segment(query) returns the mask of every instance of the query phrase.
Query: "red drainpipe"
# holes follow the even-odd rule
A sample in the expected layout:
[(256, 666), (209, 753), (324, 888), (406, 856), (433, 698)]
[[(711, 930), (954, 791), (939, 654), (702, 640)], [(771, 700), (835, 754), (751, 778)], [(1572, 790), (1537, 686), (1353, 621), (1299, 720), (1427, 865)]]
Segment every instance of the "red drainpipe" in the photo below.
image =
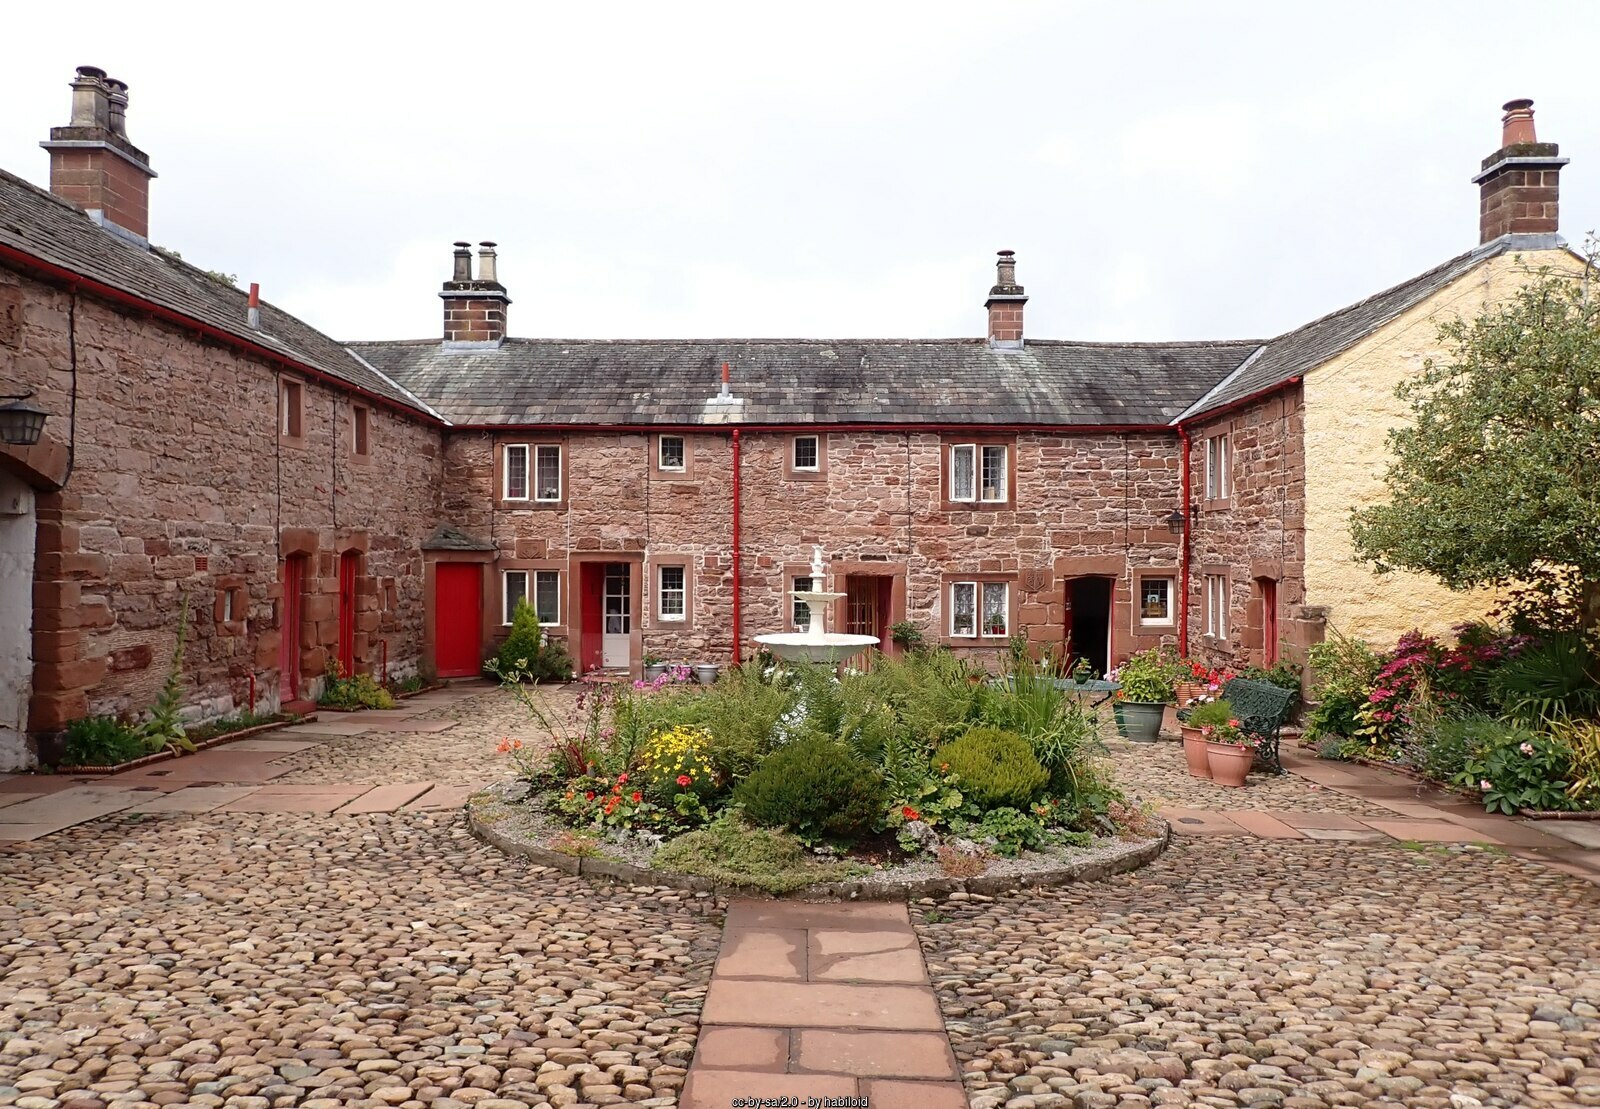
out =
[(1181, 498), (1180, 511), (1185, 518), (1180, 542), (1180, 566), (1179, 649), (1182, 655), (1187, 656), (1189, 652), (1188, 622), (1190, 570), (1190, 544), (1194, 521), (1191, 517), (1191, 493), (1190, 438), (1187, 430), (1181, 423), (1177, 428), (1181, 449), (1180, 463), (1181, 483)]
[(741, 661), (741, 540), (740, 536), (741, 466), (741, 447), (740, 430), (736, 427), (732, 432), (732, 583), (733, 664), (738, 666)]
[[(741, 663), (742, 618), (741, 541), (741, 438), (740, 429), (736, 427), (731, 431), (732, 498), (731, 528), (732, 532), (732, 659), (735, 666)], [(726, 361), (722, 364), (721, 391), (724, 398), (729, 394), (730, 363)]]

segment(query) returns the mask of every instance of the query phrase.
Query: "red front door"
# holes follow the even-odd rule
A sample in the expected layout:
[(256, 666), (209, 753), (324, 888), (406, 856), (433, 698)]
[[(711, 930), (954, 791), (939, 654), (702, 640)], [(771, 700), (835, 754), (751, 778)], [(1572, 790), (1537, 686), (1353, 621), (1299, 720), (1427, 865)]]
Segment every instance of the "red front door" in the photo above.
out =
[(482, 566), (477, 563), (439, 563), (436, 567), (435, 600), (435, 660), (438, 677), (471, 677), (480, 673), (482, 658)]
[(356, 669), (355, 642), (357, 615), (357, 584), (360, 555), (357, 551), (346, 551), (341, 555), (339, 579), (339, 632), (338, 659), (344, 675), (353, 675)]
[(602, 563), (581, 563), (580, 625), (579, 630), (580, 650), (579, 673), (600, 669), (603, 665), (604, 597), (606, 565)]
[(300, 681), (300, 645), (306, 558), (301, 554), (284, 559), (282, 567), (282, 593), (279, 609), (280, 650), (279, 655), (280, 685), (280, 701), (298, 700)]

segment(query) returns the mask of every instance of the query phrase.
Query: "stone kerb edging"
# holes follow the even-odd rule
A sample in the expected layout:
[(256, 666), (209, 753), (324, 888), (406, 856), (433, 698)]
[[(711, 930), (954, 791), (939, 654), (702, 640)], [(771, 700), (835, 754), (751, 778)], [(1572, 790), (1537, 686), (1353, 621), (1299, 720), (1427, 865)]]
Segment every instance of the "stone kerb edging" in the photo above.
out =
[(685, 874), (639, 866), (618, 860), (564, 854), (500, 831), (480, 818), (473, 801), (488, 795), (480, 793), (468, 799), (465, 808), (472, 835), (506, 853), (519, 856), (566, 874), (638, 886), (667, 887), (728, 897), (768, 897), (783, 900), (911, 900), (965, 893), (987, 896), (1022, 889), (1055, 887), (1077, 882), (1096, 881), (1139, 868), (1155, 860), (1170, 844), (1172, 826), (1163, 820), (1160, 837), (1100, 850), (1094, 858), (1053, 864), (1030, 872), (980, 875), (970, 878), (947, 877), (863, 880), (821, 883), (783, 895)]

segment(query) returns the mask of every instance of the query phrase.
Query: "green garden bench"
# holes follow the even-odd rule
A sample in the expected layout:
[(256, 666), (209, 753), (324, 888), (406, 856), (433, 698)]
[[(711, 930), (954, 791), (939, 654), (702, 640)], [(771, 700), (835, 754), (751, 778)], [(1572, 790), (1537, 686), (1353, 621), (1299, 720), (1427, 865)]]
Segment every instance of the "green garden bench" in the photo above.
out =
[(1228, 681), (1220, 695), (1233, 709), (1242, 730), (1260, 737), (1255, 760), (1257, 766), (1281, 774), (1286, 773), (1279, 758), (1280, 730), (1291, 710), (1293, 696), (1291, 692), (1267, 682), (1238, 678)]

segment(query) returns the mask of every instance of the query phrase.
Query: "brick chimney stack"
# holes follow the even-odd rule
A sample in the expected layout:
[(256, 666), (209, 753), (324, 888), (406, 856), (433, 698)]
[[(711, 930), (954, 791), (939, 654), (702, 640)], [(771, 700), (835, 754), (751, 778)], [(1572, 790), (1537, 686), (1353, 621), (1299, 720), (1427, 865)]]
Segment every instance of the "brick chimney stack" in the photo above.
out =
[(1570, 159), (1558, 157), (1558, 144), (1537, 141), (1532, 100), (1519, 98), (1504, 104), (1502, 147), (1482, 161), (1482, 171), (1472, 180), (1480, 185), (1480, 243), (1486, 243), (1505, 235), (1536, 235), (1554, 237), (1559, 225), (1559, 171)]
[(81, 66), (72, 82), (72, 113), (69, 125), (51, 128), (50, 139), (39, 144), (51, 154), (51, 192), (85, 210), (90, 217), (111, 231), (145, 245), (148, 234), (149, 182), (158, 175), (150, 168), (148, 156), (127, 140), (125, 119), (129, 86), (93, 66)]
[(988, 312), (988, 338), (991, 346), (997, 348), (1020, 349), (1023, 344), (1023, 311), (1027, 299), (1022, 286), (1016, 283), (1014, 251), (1002, 250), (998, 252), (997, 269), (997, 282), (991, 289), (985, 305)]
[(440, 296), (444, 301), (444, 342), (451, 344), (498, 345), (506, 336), (506, 310), (511, 302), (504, 287), (498, 282), (496, 244), (486, 241), (479, 244), (478, 273), (475, 280), (472, 273), (472, 255), (469, 242), (457, 241), (455, 246), (452, 278), (444, 283)]

